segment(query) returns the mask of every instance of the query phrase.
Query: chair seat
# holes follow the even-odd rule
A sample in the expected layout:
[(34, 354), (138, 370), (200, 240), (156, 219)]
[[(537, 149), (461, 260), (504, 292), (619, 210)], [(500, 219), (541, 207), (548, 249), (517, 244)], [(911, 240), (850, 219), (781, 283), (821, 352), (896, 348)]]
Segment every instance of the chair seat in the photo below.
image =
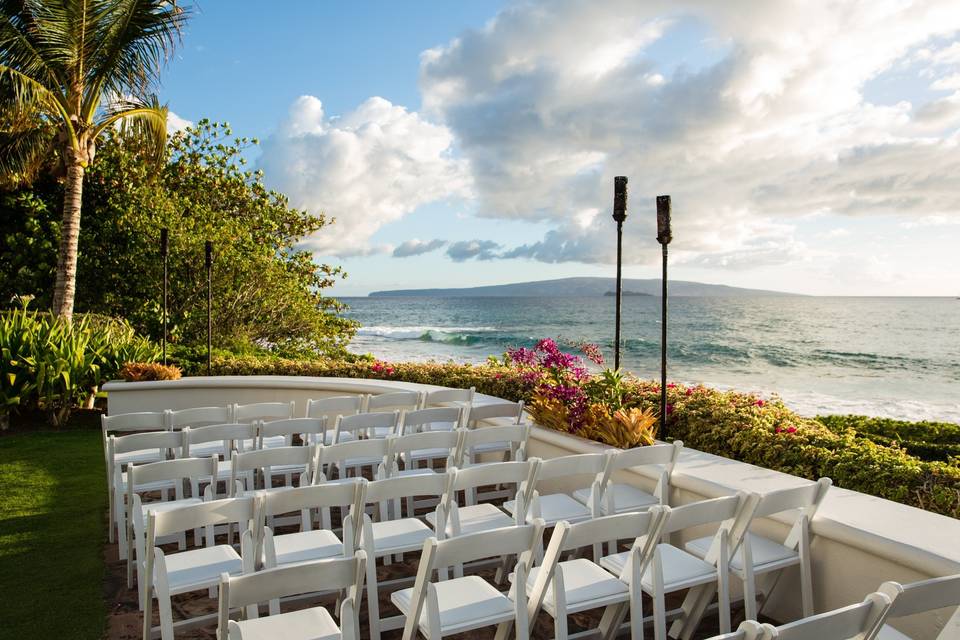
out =
[[(658, 498), (646, 492), (631, 485), (623, 484), (613, 484), (608, 486), (600, 505), (602, 515), (608, 515), (608, 501), (612, 496), (614, 507), (614, 513), (621, 513), (645, 510), (654, 505), (659, 504)], [(573, 493), (573, 497), (578, 501), (586, 505), (589, 501), (590, 493), (590, 488), (580, 488)]]
[(488, 453), (510, 451), (512, 447), (510, 442), (504, 441), (498, 441), (494, 442), (484, 443), (475, 445), (469, 448), (468, 453), (471, 457)]
[[(755, 571), (770, 570), (799, 562), (799, 553), (769, 539), (748, 532)], [(693, 540), (684, 545), (687, 551), (701, 558), (705, 557), (713, 540), (712, 536)], [(733, 570), (743, 571), (743, 545), (731, 559), (730, 566)]]
[(363, 458), (352, 458), (343, 460), (338, 462), (337, 465), (339, 469), (347, 469), (355, 467), (360, 467), (371, 466), (375, 467), (382, 463), (383, 459), (379, 457), (367, 457)]
[(382, 439), (387, 437), (392, 434), (395, 430), (389, 427), (375, 427), (367, 430), (367, 437), (372, 438), (378, 439)]
[[(697, 585), (715, 581), (717, 576), (717, 569), (708, 563), (678, 548), (668, 544), (659, 544), (657, 549), (660, 553), (663, 571), (664, 591), (671, 592)], [(603, 557), (599, 564), (616, 575), (620, 575), (629, 557), (629, 552), (624, 552)], [(653, 593), (653, 568), (652, 563), (643, 574), (641, 580), (641, 588), (648, 593)], [(625, 577), (629, 585), (629, 572)]]
[[(514, 605), (512, 601), (487, 582), (478, 576), (468, 576), (432, 583), (436, 590), (441, 630), (444, 635), (457, 633), (514, 619)], [(410, 613), (413, 587), (391, 593), (391, 601), (405, 615)], [(428, 630), (428, 615), (426, 604), (420, 616), (419, 624), (422, 632)]]
[(404, 459), (415, 460), (425, 459), (446, 458), (450, 455), (450, 449), (439, 447), (437, 448), (433, 448), (418, 450), (414, 450), (402, 455)]
[[(460, 526), (460, 535), (465, 534), (505, 527), (514, 526), (514, 519), (492, 504), (484, 503), (474, 505), (458, 507), (458, 515)], [(432, 511), (425, 516), (430, 525), (436, 526), (435, 515)], [(447, 534), (452, 535), (451, 525), (448, 524)]]
[(372, 523), (373, 543), (374, 553), (379, 556), (387, 553), (419, 550), (426, 539), (435, 535), (432, 529), (417, 518), (405, 518), (403, 519)]
[(321, 529), (274, 536), (274, 542), (277, 565), (288, 565), (339, 556), (343, 554), (344, 549), (342, 541), (330, 530)]
[[(558, 565), (562, 570), (565, 592), (565, 599), (568, 612), (590, 609), (628, 600), (630, 587), (593, 562), (585, 558), (579, 558), (562, 562)], [(553, 615), (556, 610), (552, 581), (546, 591), (543, 603), (544, 607)], [(533, 567), (530, 572), (527, 581), (527, 593), (531, 594), (536, 579), (541, 567)]]
[(220, 575), (225, 572), (235, 576), (242, 572), (242, 560), (233, 547), (228, 545), (219, 545), (212, 547), (205, 547), (172, 554), (165, 556), (168, 578), (171, 594), (182, 593), (202, 589), (219, 584)]
[[(236, 622), (242, 635), (242, 640), (276, 640), (281, 638), (285, 640), (341, 640), (342, 633), (333, 618), (323, 606), (271, 616)], [(231, 635), (228, 640), (240, 640)]]
[[(549, 526), (564, 520), (574, 523), (590, 519), (592, 514), (589, 508), (569, 495), (557, 493), (544, 495), (539, 497), (540, 511), (540, 516)], [(511, 500), (503, 504), (504, 509), (514, 514), (515, 501)], [(531, 504), (526, 520), (531, 525), (536, 517)]]
[(876, 637), (876, 640), (912, 640), (910, 637), (895, 629), (889, 625), (884, 624), (880, 629)]

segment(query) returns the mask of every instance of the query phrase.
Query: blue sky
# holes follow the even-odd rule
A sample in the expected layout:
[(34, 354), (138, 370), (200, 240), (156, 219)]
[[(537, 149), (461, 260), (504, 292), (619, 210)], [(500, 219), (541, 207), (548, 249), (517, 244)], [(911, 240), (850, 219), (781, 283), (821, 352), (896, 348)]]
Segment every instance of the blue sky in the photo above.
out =
[(960, 11), (953, 3), (930, 0), (906, 6), (835, 3), (816, 7), (784, 0), (762, 4), (683, 2), (388, 2), (332, 3), (285, 1), (280, 12), (264, 12), (262, 3), (205, 1), (196, 6), (178, 53), (164, 74), (161, 97), (181, 119), (229, 120), (237, 134), (259, 137), (265, 142), (253, 158), (271, 186), (287, 193), (295, 205), (337, 217), (338, 223), (306, 242), (320, 260), (341, 263), (351, 275), (336, 291), (351, 296), (386, 288), (465, 286), (578, 275), (612, 275), (613, 226), (609, 218), (613, 175), (630, 176), (631, 205), (626, 234), (627, 276), (656, 277), (658, 249), (653, 238), (653, 195), (671, 193), (675, 208), (674, 276), (685, 279), (817, 294), (858, 295), (960, 295), (960, 187), (954, 177), (960, 169)]

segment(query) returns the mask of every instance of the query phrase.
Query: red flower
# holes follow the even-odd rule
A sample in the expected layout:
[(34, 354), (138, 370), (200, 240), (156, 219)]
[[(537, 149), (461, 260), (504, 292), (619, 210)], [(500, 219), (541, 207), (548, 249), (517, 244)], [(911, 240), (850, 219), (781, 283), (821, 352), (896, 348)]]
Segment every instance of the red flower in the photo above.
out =
[(753, 403), (758, 407), (763, 407), (765, 403), (764, 400), (760, 399), (758, 399)]

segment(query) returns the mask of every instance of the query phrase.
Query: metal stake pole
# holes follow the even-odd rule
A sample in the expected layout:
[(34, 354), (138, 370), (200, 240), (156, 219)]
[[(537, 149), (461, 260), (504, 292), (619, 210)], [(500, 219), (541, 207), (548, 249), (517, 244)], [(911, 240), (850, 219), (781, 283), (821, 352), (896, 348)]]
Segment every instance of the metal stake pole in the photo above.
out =
[(168, 306), (168, 237), (169, 233), (167, 228), (161, 228), (161, 253), (163, 265), (162, 304), (162, 356), (163, 364), (167, 366), (167, 362)]
[(670, 221), (671, 215), (671, 200), (669, 194), (656, 197), (658, 240), (662, 247), (662, 281), (661, 304), (662, 308), (661, 321), (661, 394), (660, 411), (661, 423), (660, 438), (666, 438), (667, 404), (667, 323), (668, 301), (668, 279), (667, 275), (668, 255), (668, 245), (672, 238)]
[(623, 223), (627, 216), (627, 176), (617, 176), (614, 181), (615, 186), (613, 218), (617, 223), (617, 266), (616, 271), (615, 314), (614, 359), (614, 368), (619, 371), (620, 365), (621, 334), (622, 294), (622, 233)]
[(207, 373), (210, 377), (212, 370), (212, 360), (211, 356), (212, 348), (212, 255), (212, 242), (208, 240), (205, 245), (205, 259), (207, 271), (207, 318), (208, 322), (207, 333)]

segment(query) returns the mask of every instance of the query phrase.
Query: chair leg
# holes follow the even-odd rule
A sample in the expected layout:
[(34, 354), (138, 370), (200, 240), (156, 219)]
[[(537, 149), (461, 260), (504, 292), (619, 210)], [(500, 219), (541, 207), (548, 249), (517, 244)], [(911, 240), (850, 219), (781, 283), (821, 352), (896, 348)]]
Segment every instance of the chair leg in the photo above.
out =
[(731, 633), (730, 597), (729, 592), (729, 578), (727, 572), (722, 572), (718, 585), (718, 601), (719, 629), (721, 634)]
[(744, 575), (742, 577), (745, 613), (746, 619), (755, 620), (758, 614), (757, 608), (756, 589), (755, 581), (752, 576)]
[(109, 507), (108, 532), (108, 542), (112, 544), (115, 542), (115, 536), (114, 527), (116, 514), (115, 497), (114, 492), (112, 489), (108, 491)]
[[(155, 588), (160, 626), (161, 640), (174, 640), (173, 618), (172, 609), (171, 597), (168, 590), (163, 588), (162, 584), (158, 583)], [(152, 624), (152, 621), (148, 621), (145, 626)]]
[[(629, 609), (631, 618), (633, 618), (634, 613), (627, 603), (619, 603), (606, 607), (599, 623), (598, 628), (600, 635), (603, 640), (611, 640), (617, 636), (618, 631)], [(642, 610), (639, 614), (640, 626), (642, 631)], [(637, 638), (643, 639), (642, 635)], [(631, 620), (631, 625), (633, 625), (633, 620)]]
[(667, 640), (666, 620), (665, 597), (662, 592), (653, 594), (653, 604), (654, 634), (655, 640)]
[(369, 620), (369, 634), (370, 640), (380, 640), (380, 622), (377, 578), (376, 563), (376, 556), (370, 555), (366, 563), (366, 571), (367, 577), (366, 582), (368, 614)]
[(555, 640), (567, 640), (568, 636), (568, 622), (566, 613), (558, 610), (557, 615), (554, 619), (554, 634)]

